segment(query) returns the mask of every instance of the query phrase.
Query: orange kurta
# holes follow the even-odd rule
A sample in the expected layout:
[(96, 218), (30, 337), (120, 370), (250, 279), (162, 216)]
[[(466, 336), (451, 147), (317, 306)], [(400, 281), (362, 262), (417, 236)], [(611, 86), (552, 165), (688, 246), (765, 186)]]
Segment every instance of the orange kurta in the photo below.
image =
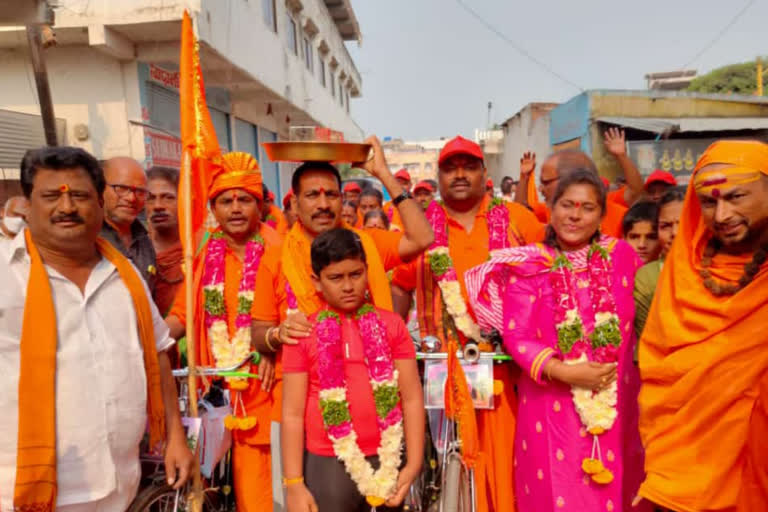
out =
[[(496, 396), (493, 410), (476, 410), (480, 446), (475, 471), (477, 490), (477, 511), (482, 512), (514, 511), (513, 474), (513, 436), (499, 434), (514, 432), (517, 403), (514, 391), (516, 369), (508, 364), (494, 366), (494, 379), (503, 383), (503, 391)], [(422, 255), (412, 262), (397, 268), (394, 273), (392, 284), (408, 291), (416, 290), (420, 332), (421, 336), (432, 335), (441, 338), (446, 346), (444, 333), (442, 327), (440, 290), (432, 277), (426, 257)], [(486, 195), (476, 217), (472, 231), (467, 232), (461, 224), (448, 216), (448, 244), (463, 296), (471, 312), (464, 280), (465, 271), (488, 260), (489, 254), (488, 242), (489, 238), (486, 214), (489, 200)], [(506, 203), (510, 216), (510, 238), (513, 246), (541, 241), (544, 235), (544, 227), (529, 210), (516, 203)]]
[[(252, 311), (254, 319), (269, 322), (280, 323), (285, 317), (287, 309), (286, 284), (287, 280), (282, 267), (284, 261), (280, 257), (275, 265), (271, 265), (258, 274), (256, 280), (256, 290), (271, 290), (271, 293), (256, 294)], [(371, 238), (376, 247), (385, 271), (389, 270), (402, 263), (399, 254), (399, 242), (404, 234), (377, 229), (369, 229), (361, 230), (353, 229), (359, 233), (363, 233)], [(312, 275), (310, 249), (307, 243), (305, 252), (300, 258), (304, 267), (303, 271), (308, 275)], [(322, 299), (318, 295), (316, 303), (322, 305)], [(303, 311), (307, 316), (311, 315), (314, 311)], [(391, 310), (391, 304), (386, 308)]]
[[(241, 394), (248, 416), (257, 417), (257, 424), (253, 429), (233, 432), (236, 493), (237, 508), (248, 512), (271, 511), (273, 506), (270, 443), (271, 422), (280, 408), (282, 376), (279, 359), (276, 368), (276, 381), (271, 392), (263, 391), (259, 380), (250, 380), (248, 389)], [(227, 249), (225, 256), (225, 274), (224, 295), (230, 336), (234, 335), (238, 301), (238, 289), (242, 274), (242, 262), (234, 252)], [(275, 230), (262, 223), (259, 232), (265, 242), (265, 251), (260, 262), (257, 277), (275, 268), (280, 257), (281, 239)], [(201, 302), (196, 313), (199, 324), (197, 345), (198, 363), (203, 366), (216, 366), (203, 323)], [(183, 324), (186, 320), (186, 301), (185, 288), (181, 287), (169, 316), (176, 316)], [(196, 294), (201, 297), (201, 264), (195, 275)], [(258, 300), (260, 288), (256, 288), (254, 306)], [(198, 261), (204, 261), (204, 251)], [(253, 366), (252, 371), (258, 370)]]
[(625, 194), (627, 189), (626, 186), (621, 186), (616, 190), (612, 191), (607, 194), (607, 200), (616, 203), (625, 208), (630, 208), (626, 201)]
[[(607, 200), (606, 205), (606, 213), (600, 227), (601, 233), (617, 238), (622, 238), (622, 221), (627, 210), (628, 209), (617, 202), (611, 200)], [(533, 206), (533, 210), (537, 218), (544, 224), (549, 224), (551, 215), (549, 208), (543, 203), (539, 203)]]
[[(765, 327), (768, 316), (768, 264), (762, 264), (752, 282), (732, 296), (714, 296), (704, 285), (700, 273), (703, 252), (711, 236), (702, 219), (700, 202), (692, 185), (685, 199), (678, 233), (664, 264), (648, 319), (639, 344), (639, 359), (642, 381), (640, 396), (640, 431), (646, 451), (646, 479), (640, 490), (640, 495), (662, 506), (681, 512), (749, 512), (768, 509), (768, 357), (768, 337)], [(720, 141), (709, 147), (699, 162), (692, 178), (696, 184), (698, 170), (711, 163), (724, 163), (768, 173), (768, 144), (742, 141)], [(752, 255), (732, 255), (717, 253), (708, 269), (715, 281), (733, 283), (738, 281)], [(721, 186), (726, 191), (729, 187), (727, 173), (723, 172)]]
[(382, 207), (382, 210), (387, 216), (390, 220), (390, 224), (396, 226), (399, 230), (403, 230), (403, 225), (401, 216), (400, 216), (398, 208), (393, 205), (391, 201), (386, 201)]

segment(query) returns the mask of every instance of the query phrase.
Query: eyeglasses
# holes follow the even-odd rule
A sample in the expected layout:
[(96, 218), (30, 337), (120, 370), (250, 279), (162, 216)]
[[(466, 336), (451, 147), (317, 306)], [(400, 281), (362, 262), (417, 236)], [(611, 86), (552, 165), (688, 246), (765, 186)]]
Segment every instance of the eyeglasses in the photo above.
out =
[(546, 186), (559, 180), (561, 178), (559, 176), (546, 180), (542, 178), (540, 180), (541, 186)]
[(136, 199), (140, 201), (146, 201), (148, 194), (148, 189), (139, 187), (125, 185), (119, 184), (107, 184), (114, 190), (118, 197), (123, 198), (129, 195), (129, 194), (133, 194)]

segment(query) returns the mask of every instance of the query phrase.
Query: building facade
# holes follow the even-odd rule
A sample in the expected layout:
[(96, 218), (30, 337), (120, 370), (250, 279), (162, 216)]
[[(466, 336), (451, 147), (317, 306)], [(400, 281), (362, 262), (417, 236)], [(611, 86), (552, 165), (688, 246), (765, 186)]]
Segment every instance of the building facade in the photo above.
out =
[(435, 179), (437, 172), (437, 163), (440, 150), (444, 144), (444, 140), (425, 141), (421, 142), (415, 141), (410, 142), (399, 139), (386, 140), (382, 143), (389, 167), (394, 173), (403, 168), (408, 171), (414, 184), (422, 179)]
[[(246, 151), (258, 157), (266, 184), (279, 196), (287, 191), (293, 166), (269, 162), (260, 143), (287, 139), (290, 126), (324, 126), (343, 133), (347, 140), (358, 141), (364, 135), (351, 116), (350, 100), (361, 95), (362, 80), (345, 44), (362, 39), (355, 16), (348, 0), (122, 0), (118, 2), (83, 2), (76, 0), (57, 0), (55, 12), (56, 46), (45, 51), (55, 115), (65, 123), (58, 135), (61, 144), (79, 145), (101, 158), (127, 154), (149, 167), (156, 165), (178, 167), (181, 160), (178, 68), (181, 21), (184, 10), (189, 10), (200, 44), (200, 56), (209, 109), (222, 149)], [(18, 113), (39, 114), (23, 28), (7, 27), (0, 31), (1, 109)], [(0, 168), (6, 168), (9, 162), (0, 162)]]

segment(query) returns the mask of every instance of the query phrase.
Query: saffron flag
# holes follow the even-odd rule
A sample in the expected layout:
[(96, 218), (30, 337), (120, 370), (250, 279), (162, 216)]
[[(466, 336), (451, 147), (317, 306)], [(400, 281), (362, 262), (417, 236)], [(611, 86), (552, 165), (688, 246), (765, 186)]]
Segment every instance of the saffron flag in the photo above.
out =
[[(205, 230), (205, 222), (208, 214), (207, 207), (207, 193), (210, 183), (222, 169), (223, 162), (222, 155), (207, 105), (199, 56), (199, 45), (193, 30), (190, 14), (185, 10), (182, 21), (179, 88), (180, 92), (180, 116), (182, 147), (182, 166), (178, 188), (179, 222), (182, 243), (186, 244), (184, 227), (188, 217), (191, 222), (193, 239), (192, 248), (199, 247)], [(191, 210), (187, 211), (185, 199), (189, 193), (191, 197)]]

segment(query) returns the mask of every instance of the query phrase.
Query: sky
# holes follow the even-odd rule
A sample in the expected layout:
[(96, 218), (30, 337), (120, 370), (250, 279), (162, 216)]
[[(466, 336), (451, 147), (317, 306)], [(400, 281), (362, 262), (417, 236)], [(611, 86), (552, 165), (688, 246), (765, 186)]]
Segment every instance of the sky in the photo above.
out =
[[(352, 114), (365, 133), (414, 140), (434, 139), (459, 134), (472, 138), (475, 128), (486, 128), (488, 116), (487, 102), (492, 102), (491, 124), (504, 122), (531, 101), (563, 102), (578, 94), (582, 89), (645, 89), (645, 73), (691, 68), (703, 73), (727, 64), (754, 60), (759, 54), (768, 55), (768, 0), (645, 0), (641, 2), (594, 0), (352, 0), (363, 36), (362, 45), (352, 43), (347, 46), (363, 78), (362, 97), (351, 101)], [(560, 79), (522, 55), (462, 8), (458, 1), (462, 1), (497, 30), (565, 79)], [(712, 47), (692, 62), (747, 4), (751, 5)]]

